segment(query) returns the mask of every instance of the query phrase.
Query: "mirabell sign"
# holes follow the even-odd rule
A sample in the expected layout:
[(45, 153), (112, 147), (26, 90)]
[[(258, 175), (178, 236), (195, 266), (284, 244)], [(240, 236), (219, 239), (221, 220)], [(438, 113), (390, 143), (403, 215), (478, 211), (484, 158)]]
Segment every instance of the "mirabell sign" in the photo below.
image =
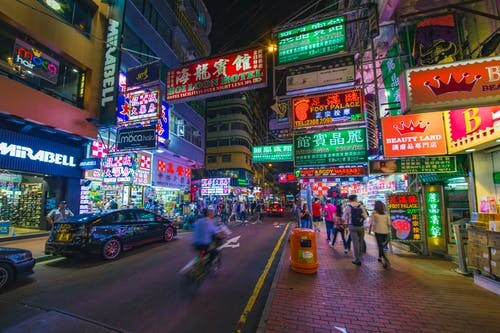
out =
[(5, 142), (0, 142), (0, 155), (4, 156), (5, 155), (22, 159), (27, 159), (46, 163), (72, 167), (76, 167), (75, 159), (74, 157), (63, 154), (54, 153), (49, 151), (41, 150), (34, 152), (31, 148), (13, 144), (9, 144)]

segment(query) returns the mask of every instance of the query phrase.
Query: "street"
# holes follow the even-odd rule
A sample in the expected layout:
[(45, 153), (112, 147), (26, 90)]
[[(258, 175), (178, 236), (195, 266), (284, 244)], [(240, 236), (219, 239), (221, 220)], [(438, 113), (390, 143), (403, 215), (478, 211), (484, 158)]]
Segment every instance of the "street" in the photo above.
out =
[[(131, 250), (115, 261), (107, 262), (97, 258), (89, 258), (78, 260), (62, 258), (37, 264), (34, 275), (25, 280), (19, 281), (3, 292), (0, 302), (0, 326), (4, 332), (66, 332), (71, 331), (112, 332), (233, 332), (238, 328), (242, 332), (255, 332), (259, 321), (282, 249), (273, 257), (272, 252), (286, 228), (287, 218), (269, 219), (263, 224), (250, 224), (233, 228), (229, 240), (222, 251), (222, 268), (217, 277), (206, 279), (193, 299), (179, 290), (180, 282), (177, 272), (196, 254), (190, 247), (192, 233), (182, 233), (171, 243), (155, 243)], [(273, 259), (271, 268), (263, 275), (269, 258)], [(256, 288), (261, 274), (264, 278), (261, 288)], [(251, 296), (257, 297), (249, 302)]]

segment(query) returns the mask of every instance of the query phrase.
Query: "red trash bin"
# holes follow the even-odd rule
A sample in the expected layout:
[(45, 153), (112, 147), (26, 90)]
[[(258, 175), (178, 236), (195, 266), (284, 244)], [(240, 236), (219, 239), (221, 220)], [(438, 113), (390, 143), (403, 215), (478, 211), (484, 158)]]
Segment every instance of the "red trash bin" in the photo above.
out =
[(316, 234), (312, 229), (306, 228), (295, 228), (291, 230), (290, 237), (290, 262), (292, 270), (300, 273), (313, 274), (317, 272), (318, 264), (316, 240)]

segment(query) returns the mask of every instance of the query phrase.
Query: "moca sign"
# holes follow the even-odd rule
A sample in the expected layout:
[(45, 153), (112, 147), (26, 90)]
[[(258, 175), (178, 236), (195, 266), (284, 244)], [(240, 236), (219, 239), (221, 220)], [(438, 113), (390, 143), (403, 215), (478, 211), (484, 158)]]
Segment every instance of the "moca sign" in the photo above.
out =
[(117, 140), (117, 146), (120, 151), (128, 150), (147, 149), (155, 149), (157, 140), (156, 139), (156, 126), (148, 126), (144, 127), (124, 128), (118, 129)]
[(403, 79), (406, 83), (406, 98), (401, 98), (401, 102), (403, 110), (421, 110), (426, 109), (445, 110), (451, 107), (466, 107), (470, 105), (483, 105), (498, 101), (498, 96), (500, 93), (500, 57), (492, 57), (488, 58), (482, 58), (466, 61), (454, 62), (449, 64), (415, 68), (407, 70)]
[(263, 49), (251, 49), (228, 55), (210, 59), (199, 62), (173, 70), (167, 72), (167, 78), (166, 99), (168, 102), (177, 101), (185, 101), (195, 99), (202, 95), (206, 98), (212, 96), (224, 94), (228, 94), (240, 91), (264, 87), (267, 85), (266, 74), (266, 58)]

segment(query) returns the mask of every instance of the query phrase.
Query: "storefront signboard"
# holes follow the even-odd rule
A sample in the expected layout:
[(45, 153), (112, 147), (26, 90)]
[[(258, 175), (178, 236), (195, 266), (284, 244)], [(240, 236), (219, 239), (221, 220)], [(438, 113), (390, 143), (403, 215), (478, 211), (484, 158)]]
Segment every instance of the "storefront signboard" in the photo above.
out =
[(496, 184), (500, 184), (500, 172), (494, 172), (493, 175), (493, 183)]
[(396, 194), (389, 194), (387, 197), (387, 206), (390, 215), (392, 228), (392, 239), (404, 241), (422, 241), (422, 231), (420, 219), (420, 204), (418, 198), (418, 194), (414, 193), (398, 193)]
[(82, 160), (79, 165), (80, 167), (81, 168), (85, 170), (92, 169), (100, 169), (101, 163), (101, 159), (99, 158), (86, 158)]
[(457, 171), (457, 164), (455, 156), (432, 156), (428, 157), (412, 157), (403, 159), (385, 160), (375, 160), (369, 161), (369, 170), (370, 174), (382, 174), (405, 173), (415, 174), (426, 173), (449, 173)]
[(168, 147), (170, 141), (169, 140), (169, 105), (164, 101), (162, 101), (161, 104), (160, 115), (159, 119), (156, 124), (157, 128), (156, 135), (157, 133), (157, 141), (158, 145), (164, 147)]
[(156, 149), (156, 125), (151, 126), (137, 127), (130, 127), (118, 128), (116, 142), (117, 146), (120, 151), (134, 150), (151, 149)]
[(345, 50), (346, 44), (346, 37), (345, 16), (334, 17), (308, 24), (277, 32), (278, 64), (280, 65), (332, 54)]
[(12, 170), (67, 177), (81, 178), (81, 171), (79, 164), (83, 157), (83, 149), (61, 144), (59, 143), (6, 130), (0, 129), (0, 169)]
[(151, 175), (152, 159), (152, 155), (147, 153), (138, 153), (137, 155), (138, 161), (137, 168), (134, 173), (134, 177), (133, 182), (134, 185), (138, 185), (149, 186), (151, 183)]
[(8, 221), (0, 221), (0, 235), (8, 235), (10, 232), (10, 222)]
[(126, 80), (127, 88), (136, 87), (143, 87), (150, 84), (159, 82), (160, 78), (160, 71), (161, 61), (157, 61), (127, 69)]
[(428, 191), (425, 193), (426, 203), (427, 223), (428, 233), (429, 237), (434, 238), (443, 236), (442, 218), (443, 213), (442, 210), (442, 198), (440, 192)]
[(179, 189), (189, 188), (191, 185), (191, 168), (183, 166), (177, 162), (156, 155), (155, 154), (153, 158), (152, 173), (152, 186), (156, 186), (169, 187)]
[(429, 155), (447, 155), (446, 144), (446, 140), (443, 122), (443, 117), (441, 112), (426, 113), (407, 115), (386, 117), (381, 119), (384, 155), (386, 157), (428, 156)]
[(41, 78), (55, 84), (57, 83), (59, 71), (59, 61), (47, 55), (40, 49), (21, 40), (16, 38), (13, 52), (12, 61), (15, 66), (19, 66), (33, 75)]
[(420, 110), (427, 109), (444, 110), (454, 107), (461, 107), (469, 105), (483, 105), (498, 101), (498, 96), (500, 89), (500, 57), (497, 56), (464, 61), (453, 62), (448, 64), (436, 65), (409, 69), (405, 73), (404, 82), (406, 82), (407, 97), (401, 99), (403, 110)]
[(288, 92), (316, 87), (321, 87), (354, 81), (355, 75), (354, 65), (343, 67), (326, 69), (319, 71), (287, 76), (286, 85), (286, 89)]
[(367, 162), (366, 135), (366, 128), (356, 128), (354, 129), (349, 129), (303, 134), (294, 136), (294, 144), (295, 166), (313, 166), (320, 165), (325, 166), (335, 164), (349, 164), (363, 162)]
[(252, 163), (274, 162), (289, 161), (293, 161), (293, 144), (278, 144), (277, 145), (261, 146), (252, 146)]
[(294, 120), (293, 122), (294, 128), (323, 127), (325, 126), (348, 122), (360, 121), (364, 120), (364, 114), (362, 111), (362, 93), (360, 89), (354, 89), (340, 92), (332, 92), (325, 94), (302, 97), (292, 99)]
[(230, 194), (230, 182), (231, 178), (203, 178), (201, 182), (201, 196), (214, 195), (220, 195), (225, 196)]
[(286, 183), (297, 182), (298, 180), (295, 174), (291, 173), (279, 173), (278, 176), (278, 182), (281, 183)]
[[(497, 145), (496, 140), (500, 139), (500, 106), (495, 106), (491, 107), (472, 107), (464, 109), (460, 109), (450, 110), (444, 113), (445, 117), (445, 125), (448, 138), (448, 149), (449, 153), (463, 152), (467, 149), (488, 145)], [(500, 77), (500, 68), (499, 75)]]
[(302, 178), (310, 177), (314, 178), (335, 177), (346, 177), (363, 176), (367, 175), (367, 165), (339, 165), (341, 166), (336, 166), (317, 168), (305, 168), (297, 169), (296, 172), (297, 177)]
[(143, 90), (127, 93), (117, 118), (117, 123), (133, 122), (157, 119), (161, 103), (160, 89), (152, 89), (147, 91)]
[(213, 96), (219, 96), (245, 90), (261, 88), (267, 86), (266, 71), (266, 58), (263, 49), (251, 49), (231, 54), (197, 62), (193, 64), (178, 68), (167, 72), (166, 100), (169, 102), (176, 101), (176, 102), (196, 99), (200, 97), (207, 98)]
[(109, 154), (102, 162), (103, 178), (103, 184), (123, 184), (130, 185), (133, 183), (134, 173), (137, 167), (137, 155), (134, 153), (126, 153), (124, 154), (110, 156)]

